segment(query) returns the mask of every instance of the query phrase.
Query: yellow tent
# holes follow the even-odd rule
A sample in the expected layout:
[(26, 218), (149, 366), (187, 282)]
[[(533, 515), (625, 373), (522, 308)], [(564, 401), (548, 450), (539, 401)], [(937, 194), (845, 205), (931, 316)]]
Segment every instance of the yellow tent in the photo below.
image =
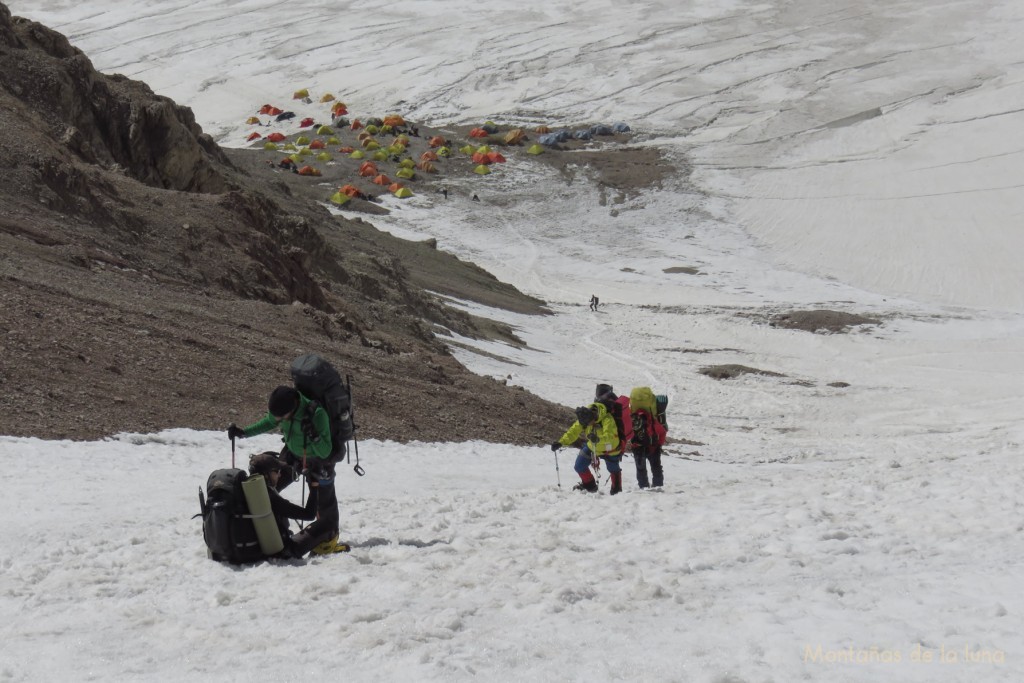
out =
[(408, 168), (401, 168), (396, 172), (396, 176), (405, 179), (415, 179), (415, 173), (412, 169)]
[(385, 161), (388, 159), (388, 155), (386, 151), (382, 150), (377, 150), (371, 157), (376, 161)]
[(300, 99), (307, 98), (309, 95), (308, 89), (303, 88), (303, 89), (298, 90), (293, 93), (293, 99)]
[(481, 164), (474, 169), (474, 172), (480, 175), (486, 175), (491, 173), (490, 169), (487, 165)]
[(349, 195), (348, 195), (339, 191), (330, 197), (330, 201), (339, 206), (343, 205), (352, 199)]
[(355, 150), (350, 154), (350, 158), (355, 159), (362, 159), (365, 157), (365, 153), (361, 150)]
[(326, 152), (321, 152), (315, 157), (319, 161), (330, 161), (332, 158), (330, 154)]
[(289, 142), (285, 144), (282, 148), (284, 150), (290, 151), (294, 151), (298, 149), (294, 144)]
[(333, 130), (329, 126), (325, 125), (320, 125), (316, 131), (317, 135), (329, 135), (333, 134)]
[(304, 135), (299, 137), (295, 140), (295, 144), (300, 145), (308, 145), (310, 142), (310, 138)]
[(404, 186), (393, 193), (395, 197), (402, 198), (407, 198), (413, 196), (413, 192)]
[(259, 118), (254, 116), (253, 117), (249, 117), (246, 122), (248, 124), (260, 124), (261, 122)]
[(404, 168), (411, 169), (415, 167), (415, 162), (410, 158), (406, 158), (402, 160), (398, 164), (400, 168)]
[(544, 151), (543, 147), (538, 144), (535, 144), (527, 149), (527, 153), (533, 155), (538, 155), (543, 153)]
[(474, 154), (475, 150), (472, 146), (467, 144), (460, 148), (459, 147), (459, 151), (465, 154), (470, 155)]
[(272, 142), (265, 142), (263, 146), (264, 150), (277, 150), (279, 149), (278, 145)]
[(326, 93), (320, 98), (320, 102), (323, 103), (329, 102), (335, 100), (335, 96), (334, 95), (330, 93)]

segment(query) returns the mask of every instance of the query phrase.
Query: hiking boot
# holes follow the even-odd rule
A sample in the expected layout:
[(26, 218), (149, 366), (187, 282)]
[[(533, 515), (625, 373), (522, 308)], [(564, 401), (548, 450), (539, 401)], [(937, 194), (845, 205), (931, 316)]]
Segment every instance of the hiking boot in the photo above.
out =
[(581, 482), (575, 485), (572, 490), (576, 491), (589, 492), (598, 492), (598, 485), (596, 481), (592, 480), (588, 482)]
[(610, 476), (611, 480), (611, 484), (610, 495), (616, 495), (622, 491), (622, 475), (621, 471), (616, 473), (611, 473)]
[(342, 543), (338, 543), (338, 537), (336, 534), (332, 539), (322, 542), (316, 546), (310, 551), (312, 555), (325, 555), (342, 552), (346, 552), (350, 550), (350, 547), (346, 544)]

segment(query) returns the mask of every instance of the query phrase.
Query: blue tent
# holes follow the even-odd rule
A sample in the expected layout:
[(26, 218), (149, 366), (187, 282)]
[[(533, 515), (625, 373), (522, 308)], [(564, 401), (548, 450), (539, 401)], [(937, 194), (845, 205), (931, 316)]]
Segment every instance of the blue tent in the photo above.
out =
[(611, 127), (602, 124), (598, 124), (591, 127), (590, 131), (592, 135), (613, 135), (613, 131)]
[(557, 141), (562, 143), (566, 142), (571, 139), (572, 135), (570, 131), (564, 129), (555, 133)]
[(621, 133), (630, 131), (630, 127), (626, 124), (622, 122), (615, 122), (612, 127), (615, 132)]
[(573, 137), (578, 140), (590, 140), (592, 136), (590, 130), (579, 130), (574, 133)]
[(547, 146), (553, 146), (559, 143), (557, 134), (551, 133), (539, 135), (537, 139), (538, 143)]

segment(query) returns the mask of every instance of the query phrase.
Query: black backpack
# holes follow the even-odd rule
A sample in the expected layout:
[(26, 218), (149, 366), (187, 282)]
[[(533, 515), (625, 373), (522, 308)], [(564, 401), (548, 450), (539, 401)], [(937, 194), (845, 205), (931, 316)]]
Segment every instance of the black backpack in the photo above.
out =
[(607, 411), (613, 418), (615, 422), (620, 443), (624, 449), (626, 442), (626, 432), (623, 419), (622, 404), (607, 394), (595, 401), (605, 406)]
[(339, 457), (344, 455), (344, 444), (352, 438), (355, 430), (352, 418), (351, 396), (349, 387), (342, 382), (340, 375), (330, 363), (316, 354), (306, 354), (295, 359), (291, 365), (291, 374), (296, 389), (311, 400), (308, 415), (303, 419), (311, 419), (317, 404), (325, 410), (329, 417), (333, 445), (332, 455)]
[(264, 559), (242, 489), (242, 482), (247, 479), (246, 471), (239, 469), (222, 469), (212, 472), (208, 479), (205, 500), (201, 488), (199, 494), (204, 539), (208, 548), (208, 557), (216, 561), (238, 564), (253, 562)]

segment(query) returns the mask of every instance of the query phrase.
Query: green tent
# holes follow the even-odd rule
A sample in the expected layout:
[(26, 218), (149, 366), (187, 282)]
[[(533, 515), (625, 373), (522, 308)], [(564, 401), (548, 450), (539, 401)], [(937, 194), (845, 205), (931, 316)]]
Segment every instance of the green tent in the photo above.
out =
[(444, 158), (450, 157), (451, 153), (451, 149), (445, 146), (441, 146), (443, 147), (438, 148), (436, 152), (439, 157), (446, 157)]
[(412, 169), (408, 168), (402, 168), (396, 172), (396, 176), (405, 179), (415, 179), (415, 173)]
[(310, 138), (304, 135), (299, 137), (295, 140), (295, 144), (300, 145), (308, 145), (310, 142)]
[(474, 172), (480, 175), (486, 175), (491, 173), (490, 169), (487, 165), (481, 164), (474, 169)]
[(413, 196), (412, 191), (405, 187), (402, 187), (394, 192), (394, 196), (401, 198), (407, 198)]
[(366, 156), (362, 150), (355, 150), (350, 154), (350, 158), (355, 159), (362, 159)]
[(336, 205), (341, 206), (345, 204), (352, 198), (348, 195), (339, 191), (330, 197), (330, 201)]
[(383, 150), (377, 150), (371, 157), (376, 161), (386, 161), (388, 158), (388, 153)]
[(543, 147), (538, 144), (533, 144), (529, 149), (528, 147), (527, 153), (533, 155), (538, 155), (543, 153), (544, 151)]
[(460, 148), (459, 151), (470, 156), (474, 154), (475, 150), (473, 146), (467, 144)]
[(366, 126), (365, 131), (371, 135), (377, 135), (380, 131), (379, 127), (375, 125), (371, 124)]
[(330, 161), (332, 158), (330, 154), (326, 152), (321, 152), (315, 157), (319, 161)]
[(327, 139), (326, 145), (327, 144), (332, 145), (336, 145), (340, 144), (340, 140), (336, 137), (332, 136)]
[(279, 149), (278, 145), (272, 142), (265, 142), (263, 146), (264, 150), (277, 150)]
[(477, 153), (483, 154), (487, 154), (491, 152), (491, 147), (487, 145), (483, 145), (478, 148), (474, 151)]
[(326, 125), (322, 125), (317, 128), (316, 135), (331, 135), (334, 131), (330, 127)]
[(404, 168), (411, 169), (415, 168), (415, 162), (410, 158), (406, 158), (401, 160), (398, 164), (400, 168)]
[(285, 144), (282, 148), (283, 150), (290, 151), (294, 151), (298, 149), (293, 143), (290, 142)]

